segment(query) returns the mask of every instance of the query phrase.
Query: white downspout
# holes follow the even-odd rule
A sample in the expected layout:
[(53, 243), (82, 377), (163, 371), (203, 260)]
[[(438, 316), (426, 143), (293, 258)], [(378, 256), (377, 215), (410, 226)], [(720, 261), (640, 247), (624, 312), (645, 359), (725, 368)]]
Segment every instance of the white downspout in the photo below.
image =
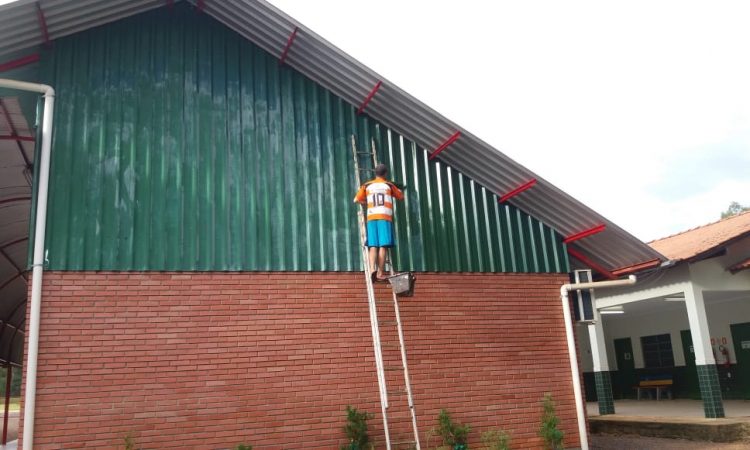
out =
[(40, 331), (40, 318), (45, 239), (51, 148), (54, 103), (55, 95), (54, 89), (47, 85), (4, 79), (0, 79), (0, 87), (40, 93), (45, 96), (42, 126), (42, 138), (40, 160), (35, 163), (40, 164), (37, 194), (34, 244), (32, 270), (32, 283), (28, 339), (28, 346), (24, 408), (23, 437), (23, 450), (31, 450), (33, 446), (36, 390), (39, 337)]
[(570, 363), (576, 408), (578, 427), (581, 445), (581, 450), (589, 450), (589, 446), (586, 425), (586, 419), (580, 380), (580, 375), (578, 367), (577, 354), (569, 302), (568, 292), (572, 290), (603, 288), (636, 284), (636, 278), (633, 274), (626, 279), (609, 281), (566, 284), (562, 285), (560, 289)]

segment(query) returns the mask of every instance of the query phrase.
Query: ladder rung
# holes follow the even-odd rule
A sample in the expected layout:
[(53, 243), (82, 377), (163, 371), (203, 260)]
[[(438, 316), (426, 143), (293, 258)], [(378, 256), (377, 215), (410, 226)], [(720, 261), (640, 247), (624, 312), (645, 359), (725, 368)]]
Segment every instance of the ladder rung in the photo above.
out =
[(381, 321), (383, 322), (379, 322), (377, 323), (381, 326), (396, 326), (398, 322), (394, 321)]
[(409, 441), (391, 441), (391, 445), (394, 446), (408, 445), (412, 445), (412, 446), (416, 445), (416, 441), (411, 440)]
[(403, 367), (399, 366), (387, 366), (389, 367), (384, 367), (384, 370), (387, 371), (399, 371), (403, 370)]
[(397, 389), (399, 390), (395, 390), (387, 391), (388, 395), (403, 395), (407, 393), (406, 390), (407, 389)]

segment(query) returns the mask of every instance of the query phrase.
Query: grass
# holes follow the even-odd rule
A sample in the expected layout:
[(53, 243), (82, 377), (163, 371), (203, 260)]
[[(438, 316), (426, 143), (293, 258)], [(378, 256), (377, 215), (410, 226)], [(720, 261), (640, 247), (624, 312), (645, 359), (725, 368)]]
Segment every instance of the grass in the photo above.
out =
[[(20, 397), (11, 397), (10, 401), (9, 410), (10, 411), (19, 411), (20, 409)], [(0, 408), (4, 408), (4, 400), (3, 398), (0, 402), (2, 402), (2, 407)], [(0, 415), (2, 414), (2, 410), (0, 410)]]

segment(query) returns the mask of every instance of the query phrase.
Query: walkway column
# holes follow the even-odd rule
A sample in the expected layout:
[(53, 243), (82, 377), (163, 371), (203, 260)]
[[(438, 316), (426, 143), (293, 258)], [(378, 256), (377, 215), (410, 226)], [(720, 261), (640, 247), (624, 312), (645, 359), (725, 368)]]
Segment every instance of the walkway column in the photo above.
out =
[(702, 290), (691, 282), (684, 293), (691, 334), (700, 389), (704, 407), (705, 418), (720, 418), (725, 417), (718, 374), (710, 342), (710, 335)]
[(615, 412), (610, 374), (606, 351), (602, 320), (598, 310), (594, 307), (594, 322), (588, 325), (588, 331), (592, 356), (596, 390), (600, 415), (614, 414)]

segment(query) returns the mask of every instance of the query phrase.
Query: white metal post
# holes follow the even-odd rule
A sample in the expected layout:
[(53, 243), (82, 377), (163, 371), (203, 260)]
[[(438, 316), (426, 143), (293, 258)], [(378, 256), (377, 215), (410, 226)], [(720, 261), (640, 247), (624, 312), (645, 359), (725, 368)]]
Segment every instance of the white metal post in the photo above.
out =
[(586, 426), (586, 417), (583, 405), (583, 400), (577, 354), (568, 294), (570, 290), (588, 289), (612, 287), (634, 284), (637, 278), (631, 274), (628, 279), (608, 281), (570, 284), (565, 284), (561, 286), (560, 290), (569, 356), (573, 387), (576, 406), (576, 411), (581, 447), (582, 450), (589, 450), (588, 436)]

